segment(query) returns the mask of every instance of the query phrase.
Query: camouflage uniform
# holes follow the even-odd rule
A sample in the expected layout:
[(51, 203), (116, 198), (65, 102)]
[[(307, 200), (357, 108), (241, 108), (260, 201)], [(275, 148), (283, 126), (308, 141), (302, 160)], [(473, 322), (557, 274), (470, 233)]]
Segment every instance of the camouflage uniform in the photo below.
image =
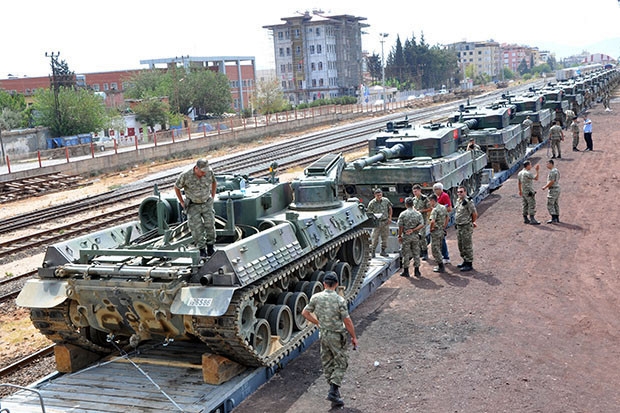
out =
[(562, 137), (562, 127), (556, 124), (550, 128), (549, 136), (553, 157), (561, 157), (561, 148), (560, 144)]
[[(531, 119), (527, 118), (522, 122), (523, 128), (523, 130), (526, 130), (528, 127), (530, 130), (530, 138), (528, 142), (528, 145), (531, 141), (531, 137), (537, 135), (533, 134), (534, 130), (533, 129), (533, 122)], [(539, 136), (538, 136), (539, 138), (541, 137)]]
[(343, 321), (345, 318), (349, 317), (346, 300), (334, 291), (330, 290), (325, 290), (321, 292), (313, 295), (304, 310), (314, 313), (319, 321), (320, 339), (320, 347), (321, 361), (324, 373), (328, 383), (332, 383), (340, 387), (342, 383), (343, 377), (348, 367), (347, 338), (347, 333)]
[(554, 181), (554, 184), (548, 188), (549, 190), (547, 197), (547, 208), (551, 216), (555, 215), (559, 216), (560, 213), (558, 200), (560, 195), (560, 185), (559, 187), (560, 173), (555, 167), (550, 170), (548, 175), (547, 182)]
[(571, 124), (571, 130), (573, 139), (572, 146), (573, 144), (573, 149), (577, 149), (579, 143), (579, 139), (580, 129), (579, 124), (574, 121)]
[(522, 212), (523, 216), (531, 215), (530, 216), (535, 215), (536, 211), (536, 202), (535, 195), (536, 193), (533, 188), (533, 182), (536, 175), (532, 172), (522, 168), (518, 175), (518, 179), (521, 184), (522, 194)]
[(575, 116), (576, 116), (574, 111), (570, 109), (565, 110), (566, 124), (567, 129)]
[(210, 166), (208, 171), (204, 177), (199, 178), (195, 175), (193, 169), (184, 172), (176, 179), (175, 186), (178, 188), (184, 190), (186, 199), (185, 204), (186, 213), (188, 217), (188, 225), (191, 232), (194, 244), (199, 248), (205, 248), (206, 245), (213, 245), (216, 239), (215, 218), (215, 213), (213, 207), (213, 199), (211, 196), (211, 191), (212, 183), (215, 182), (215, 176)]
[(434, 222), (434, 229), (431, 233), (431, 241), (432, 253), (433, 257), (438, 264), (442, 263), (442, 258), (441, 247), (443, 240), (445, 236), (445, 231), (444, 224), (448, 215), (447, 208), (443, 205), (437, 203), (431, 212), (430, 216), (430, 220)]
[(458, 199), (455, 206), (455, 221), (457, 233), (457, 241), (460, 254), (464, 261), (471, 263), (473, 262), (473, 242), (472, 238), (473, 234), (473, 225), (472, 214), (476, 212), (476, 208), (472, 199), (466, 196), (464, 199)]
[(398, 218), (398, 226), (403, 228), (402, 231), (402, 242), (401, 246), (403, 261), (403, 268), (408, 268), (412, 257), (414, 261), (414, 267), (420, 267), (420, 245), (422, 244), (420, 231), (416, 231), (409, 234), (407, 232), (410, 230), (415, 228), (424, 223), (424, 219), (419, 212), (412, 208), (408, 208), (400, 214)]
[(422, 255), (427, 254), (428, 244), (427, 236), (428, 216), (428, 212), (421, 212), (422, 210), (431, 208), (430, 207), (428, 199), (425, 195), (421, 195), (419, 199), (415, 196), (412, 197), (414, 203), (413, 206), (415, 210), (419, 212), (422, 216), (424, 225), (419, 232), (421, 237), (420, 242), (419, 248)]
[(391, 201), (384, 196), (379, 203), (376, 199), (372, 199), (369, 203), (366, 211), (373, 214), (382, 214), (379, 219), (380, 223), (378, 227), (374, 228), (371, 235), (371, 254), (375, 253), (379, 238), (381, 238), (381, 249), (382, 253), (386, 249), (389, 232), (389, 226), (390, 222), (389, 217), (390, 215), (389, 210), (392, 206)]

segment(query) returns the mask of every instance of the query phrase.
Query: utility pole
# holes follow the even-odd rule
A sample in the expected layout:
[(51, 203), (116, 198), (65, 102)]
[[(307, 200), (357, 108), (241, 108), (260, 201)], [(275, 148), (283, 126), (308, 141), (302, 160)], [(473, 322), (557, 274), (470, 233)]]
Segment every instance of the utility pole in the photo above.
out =
[(386, 108), (386, 104), (385, 99), (386, 99), (385, 92), (385, 71), (384, 50), (384, 46), (385, 38), (389, 36), (389, 34), (387, 33), (380, 33), (381, 51), (381, 56), (382, 76), (382, 80), (383, 108), (384, 112)]
[(59, 89), (60, 87), (58, 77), (58, 58), (60, 54), (59, 52), (56, 53), (52, 52), (48, 54), (46, 51), (45, 56), (50, 58), (52, 71), (52, 74), (50, 78), (50, 82), (54, 95), (54, 106), (56, 126), (56, 132), (60, 131), (61, 123), (61, 116), (59, 106)]

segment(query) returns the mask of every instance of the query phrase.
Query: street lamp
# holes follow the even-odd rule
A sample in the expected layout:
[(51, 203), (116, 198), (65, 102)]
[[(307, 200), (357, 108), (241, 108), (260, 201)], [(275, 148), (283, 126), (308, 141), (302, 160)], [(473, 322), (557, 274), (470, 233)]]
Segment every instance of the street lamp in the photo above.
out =
[(386, 33), (380, 33), (381, 51), (381, 55), (382, 77), (382, 89), (383, 107), (384, 112), (385, 110), (385, 72), (384, 51), (384, 45), (385, 39), (390, 34)]

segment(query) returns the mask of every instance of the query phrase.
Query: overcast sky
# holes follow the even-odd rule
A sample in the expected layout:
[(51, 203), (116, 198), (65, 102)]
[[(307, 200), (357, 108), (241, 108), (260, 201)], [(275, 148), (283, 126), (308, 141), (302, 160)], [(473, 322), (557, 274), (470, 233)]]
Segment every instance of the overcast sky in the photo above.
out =
[[(620, 2), (616, 0), (563, 1), (531, 0), (506, 1), (486, 0), (377, 1), (371, 2), (344, 0), (298, 2), (278, 0), (248, 1), (221, 1), (189, 0), (174, 2), (155, 0), (58, 1), (40, 0), (21, 1), (11, 0), (0, 5), (0, 78), (5, 78), (10, 74), (20, 76), (44, 76), (50, 74), (50, 63), (45, 52), (60, 52), (60, 59), (66, 61), (72, 71), (79, 73), (145, 68), (139, 60), (180, 56), (255, 56), (258, 69), (274, 67), (273, 44), (268, 30), (261, 27), (281, 23), (281, 18), (297, 15), (306, 10), (320, 9), (326, 14), (348, 14), (365, 18), (369, 26), (362, 37), (363, 50), (381, 55), (380, 33), (389, 33), (384, 46), (386, 55), (393, 46), (398, 34), (403, 41), (414, 34), (418, 40), (422, 33), (429, 45), (453, 43), (459, 41), (482, 41), (492, 39), (501, 43), (517, 43), (555, 52), (558, 59), (586, 49), (592, 53), (601, 52), (616, 58), (620, 55)], [(589, 47), (604, 41), (609, 44), (593, 49)]]

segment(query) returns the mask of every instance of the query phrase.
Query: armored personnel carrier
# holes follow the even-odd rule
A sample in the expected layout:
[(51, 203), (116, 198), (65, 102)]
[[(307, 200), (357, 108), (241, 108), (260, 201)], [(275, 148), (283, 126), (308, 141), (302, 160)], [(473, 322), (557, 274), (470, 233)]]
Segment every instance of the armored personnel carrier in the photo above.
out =
[(371, 220), (358, 200), (341, 200), (336, 189), (345, 163), (341, 155), (326, 155), (305, 170), (305, 176), (290, 183), (256, 179), (249, 182), (238, 176), (219, 176), (214, 208), (218, 217), (216, 252), (204, 260), (192, 243), (190, 233), (175, 195), (165, 196), (157, 192), (141, 203), (139, 220), (49, 246), (36, 278), (27, 282), (17, 299), (17, 305), (30, 308), (32, 323), (53, 342), (74, 345), (93, 353), (104, 354), (128, 344), (135, 346), (146, 340), (191, 340), (205, 342), (205, 350), (251, 366), (272, 366), (302, 343), (315, 329), (301, 314), (311, 295), (322, 290), (324, 271), (333, 270), (338, 275), (343, 296), (350, 301), (358, 294), (369, 262), (367, 225)]
[(452, 118), (454, 122), (476, 121), (467, 133), (467, 137), (474, 140), (486, 153), (488, 158), (488, 165), (496, 171), (508, 169), (524, 156), (531, 137), (531, 128), (523, 126), (521, 122), (513, 122), (517, 111), (517, 106), (512, 103), (496, 103), (488, 107), (481, 108), (474, 106), (467, 106), (461, 105)]
[(482, 172), (487, 162), (487, 155), (479, 149), (469, 150), (459, 149), (459, 145), (466, 142), (469, 126), (473, 127), (477, 121), (473, 120), (462, 123), (433, 123), (417, 126), (412, 125), (406, 120), (395, 122), (388, 122), (385, 128), (368, 140), (369, 156), (347, 164), (342, 173), (341, 193), (344, 198), (355, 197), (366, 203), (373, 198), (373, 189), (382, 188), (383, 196), (389, 198), (397, 212), (404, 210), (404, 199), (412, 194), (412, 186), (419, 183), (425, 191), (431, 191), (434, 183), (441, 182), (454, 201), (456, 197), (456, 188), (460, 185), (466, 186), (470, 195), (476, 194), (481, 185)]

